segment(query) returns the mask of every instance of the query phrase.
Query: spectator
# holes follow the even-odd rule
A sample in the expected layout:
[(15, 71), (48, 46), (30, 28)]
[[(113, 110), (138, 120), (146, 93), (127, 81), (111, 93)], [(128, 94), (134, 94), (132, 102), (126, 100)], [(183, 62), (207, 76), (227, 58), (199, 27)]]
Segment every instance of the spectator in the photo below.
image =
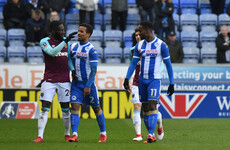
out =
[(45, 31), (44, 26), (45, 24), (44, 17), (45, 19), (44, 14), (40, 9), (34, 9), (36, 10), (32, 10), (32, 16), (31, 18), (27, 20), (26, 25), (26, 31), (27, 43), (29, 46), (33, 46), (36, 44), (34, 43), (39, 44), (39, 41), (45, 36), (45, 32), (43, 31)]
[(182, 61), (184, 57), (183, 47), (181, 43), (182, 42), (177, 41), (176, 37), (177, 39), (177, 37), (174, 31), (173, 31), (169, 33), (168, 40), (166, 41), (166, 45), (167, 44), (169, 49), (170, 57), (172, 63), (182, 63)]
[[(168, 36), (169, 33), (175, 30), (174, 27), (174, 22), (172, 14), (174, 9), (173, 4), (171, 1), (172, 0), (160, 0), (156, 3), (155, 7), (156, 19), (155, 27), (155, 31), (160, 39), (165, 40)], [(164, 35), (165, 32), (165, 37)]]
[(149, 21), (152, 21), (150, 22), (155, 23), (155, 14), (154, 7), (155, 1), (153, 0), (136, 0), (137, 7), (138, 7), (141, 20), (142, 21), (147, 21), (148, 15), (149, 17)]
[(209, 0), (211, 5), (212, 13), (219, 15), (219, 14), (224, 13), (225, 1), (227, 0)]
[(227, 63), (226, 57), (225, 52), (226, 54), (226, 51), (230, 50), (230, 33), (228, 31), (228, 27), (226, 26), (222, 26), (221, 28), (221, 32), (216, 39), (217, 55), (217, 63)]
[(126, 29), (127, 20), (128, 8), (128, 0), (112, 0), (112, 7), (111, 5), (112, 13), (112, 29), (117, 29), (118, 22), (120, 25), (120, 30), (123, 31)]
[(227, 6), (226, 11), (226, 12), (230, 17), (230, 2)]
[(50, 28), (50, 23), (53, 21), (59, 21), (64, 24), (64, 22), (60, 17), (58, 12), (56, 11), (52, 11), (49, 15), (45, 25), (45, 35), (48, 36), (51, 34), (50, 30), (49, 26)]
[(44, 6), (41, 1), (43, 0), (29, 0), (27, 4), (26, 5), (27, 14), (30, 19), (32, 16), (32, 10), (39, 9), (43, 11), (43, 13), (46, 13), (44, 7)]
[(97, 4), (99, 0), (75, 0), (77, 1), (76, 8), (80, 9), (79, 10), (80, 24), (82, 23), (86, 23), (86, 15), (88, 12), (89, 16), (89, 23), (93, 28), (94, 26), (94, 18), (95, 12), (98, 8), (98, 4)]
[(16, 28), (25, 28), (26, 14), (26, 8), (24, 4), (21, 0), (8, 0), (8, 1), (4, 6), (3, 10), (4, 22), (5, 29)]
[(65, 18), (65, 14), (66, 10), (69, 6), (70, 4), (70, 0), (43, 0), (43, 3), (47, 12), (47, 14), (48, 14), (53, 11), (57, 11), (62, 19), (64, 20)]

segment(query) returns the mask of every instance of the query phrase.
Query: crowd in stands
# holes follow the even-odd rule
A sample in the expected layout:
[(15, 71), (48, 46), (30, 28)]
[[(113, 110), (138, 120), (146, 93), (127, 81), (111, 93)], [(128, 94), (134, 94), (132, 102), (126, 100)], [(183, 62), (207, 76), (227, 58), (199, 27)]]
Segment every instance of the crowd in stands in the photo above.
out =
[[(168, 44), (170, 52), (171, 60), (174, 63), (229, 63), (230, 60), (226, 59), (227, 51), (230, 50), (230, 45), (225, 43), (230, 43), (228, 29), (230, 29), (230, 9), (229, 0), (195, 0), (191, 1), (181, 0), (0, 0), (0, 5), (2, 17), (0, 32), (0, 40), (5, 38), (4, 47), (6, 47), (5, 58), (2, 62), (9, 62), (7, 48), (15, 45), (10, 44), (9, 39), (9, 33), (11, 33), (11, 29), (22, 29), (25, 38), (23, 45), (19, 45), (25, 47), (25, 55), (27, 55), (27, 47), (34, 47), (39, 46), (40, 39), (50, 35), (49, 26), (53, 20), (58, 20), (64, 23), (66, 28), (66, 34), (70, 33), (74, 30), (77, 30), (78, 24), (85, 22), (90, 23), (94, 28), (94, 32), (90, 40), (98, 50), (100, 54), (101, 62), (110, 63), (118, 63), (127, 62), (128, 56), (128, 49), (132, 47), (132, 34), (136, 26), (142, 21), (148, 20), (154, 23), (155, 27), (154, 31), (156, 36), (164, 41)], [(227, 34), (223, 34), (221, 25), (224, 29)], [(24, 62), (29, 62), (25, 56)], [(220, 38), (222, 38), (222, 46), (220, 43)], [(2, 51), (0, 47), (0, 56)], [(6, 32), (5, 36), (1, 35)]]

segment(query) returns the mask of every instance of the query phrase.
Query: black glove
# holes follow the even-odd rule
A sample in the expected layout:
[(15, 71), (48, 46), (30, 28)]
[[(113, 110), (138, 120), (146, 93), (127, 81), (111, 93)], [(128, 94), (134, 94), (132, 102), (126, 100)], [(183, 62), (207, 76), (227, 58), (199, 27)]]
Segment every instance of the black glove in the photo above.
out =
[(74, 70), (72, 70), (72, 81), (74, 84), (75, 86), (77, 84), (78, 80), (78, 78), (76, 76), (76, 71)]
[(126, 77), (123, 84), (123, 85), (126, 90), (129, 90), (130, 86), (129, 88), (129, 81)]
[(69, 36), (65, 39), (64, 40), (67, 44), (69, 40), (70, 41), (73, 37), (74, 39), (74, 35), (75, 35), (79, 32), (73, 32), (70, 34), (69, 35)]
[(171, 96), (174, 92), (174, 85), (172, 84), (170, 84), (168, 88), (167, 94), (169, 95), (167, 96)]

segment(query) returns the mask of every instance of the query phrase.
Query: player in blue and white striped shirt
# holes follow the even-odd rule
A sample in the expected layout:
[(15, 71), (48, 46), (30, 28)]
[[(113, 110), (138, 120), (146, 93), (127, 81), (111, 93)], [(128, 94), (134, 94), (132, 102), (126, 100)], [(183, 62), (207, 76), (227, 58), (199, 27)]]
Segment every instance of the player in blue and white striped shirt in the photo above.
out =
[(100, 138), (99, 142), (106, 142), (107, 136), (106, 137), (105, 119), (104, 115), (100, 106), (97, 87), (96, 88), (95, 80), (95, 76), (97, 71), (98, 59), (98, 55), (97, 51), (94, 47), (88, 40), (91, 35), (93, 31), (93, 27), (89, 24), (84, 23), (79, 25), (78, 32), (78, 40), (79, 42), (72, 44), (71, 48), (71, 56), (73, 59), (73, 63), (75, 70), (76, 74), (75, 74), (78, 79), (78, 81), (76, 85), (75, 82), (72, 82), (71, 91), (71, 96), (70, 101), (72, 106), (71, 115), (71, 124), (73, 135), (70, 139), (69, 141), (78, 142), (78, 134), (79, 116), (79, 112), (80, 108), (83, 103), (83, 100), (85, 100), (87, 106), (92, 106), (93, 109), (97, 119), (98, 124), (100, 128)]
[(141, 64), (139, 78), (139, 86), (138, 84), (140, 99), (141, 104), (142, 102), (143, 111), (143, 115), (144, 121), (149, 133), (145, 142), (151, 143), (157, 140), (153, 135), (157, 122), (158, 107), (157, 106), (160, 97), (161, 75), (161, 66), (163, 59), (166, 66), (169, 77), (170, 83), (167, 94), (168, 93), (170, 97), (174, 92), (174, 86), (173, 71), (168, 48), (166, 44), (161, 40), (154, 36), (152, 32), (153, 28), (154, 27), (152, 23), (148, 21), (143, 21), (145, 22), (141, 22), (138, 28), (140, 32), (141, 39), (145, 39), (136, 44), (132, 61), (130, 65), (124, 82), (124, 88), (130, 92), (129, 84), (129, 80), (133, 73), (140, 58)]

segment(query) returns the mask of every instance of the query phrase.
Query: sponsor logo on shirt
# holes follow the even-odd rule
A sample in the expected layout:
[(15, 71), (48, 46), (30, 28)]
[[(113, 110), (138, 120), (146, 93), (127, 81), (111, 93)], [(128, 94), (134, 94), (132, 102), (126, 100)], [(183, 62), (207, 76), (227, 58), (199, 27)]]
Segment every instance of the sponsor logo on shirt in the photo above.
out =
[(55, 56), (67, 56), (68, 58), (68, 52), (60, 52)]
[(146, 56), (156, 57), (158, 52), (158, 50), (154, 49), (150, 49), (152, 50), (146, 50)]
[(83, 58), (87, 58), (88, 57), (87, 53), (79, 52), (75, 53), (77, 54), (77, 57)]

